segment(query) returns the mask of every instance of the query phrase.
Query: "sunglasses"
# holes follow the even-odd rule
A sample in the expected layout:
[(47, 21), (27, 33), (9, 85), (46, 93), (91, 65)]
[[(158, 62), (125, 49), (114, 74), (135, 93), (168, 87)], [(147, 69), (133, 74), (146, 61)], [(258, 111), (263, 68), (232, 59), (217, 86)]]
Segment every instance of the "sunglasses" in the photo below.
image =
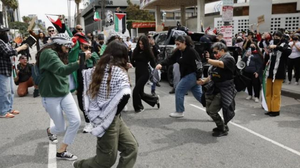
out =
[(218, 54), (218, 51), (213, 51), (214, 56), (215, 55)]
[(78, 29), (76, 30), (82, 31), (84, 29)]
[(54, 30), (48, 30), (48, 32), (54, 32)]
[(91, 50), (94, 48), (90, 46), (84, 46), (83, 48), (86, 50), (90, 49)]

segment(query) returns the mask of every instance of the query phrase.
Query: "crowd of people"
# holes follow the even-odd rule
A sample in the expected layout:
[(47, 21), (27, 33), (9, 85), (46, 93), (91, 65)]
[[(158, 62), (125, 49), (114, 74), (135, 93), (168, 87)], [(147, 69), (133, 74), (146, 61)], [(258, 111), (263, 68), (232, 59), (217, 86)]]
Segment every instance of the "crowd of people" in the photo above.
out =
[[(33, 97), (41, 96), (43, 107), (55, 124), (45, 129), (49, 139), (53, 143), (59, 143), (56, 134), (65, 133), (63, 140), (58, 149), (56, 155), (57, 159), (72, 160), (78, 160), (77, 156), (66, 150), (73, 143), (81, 123), (81, 119), (77, 105), (71, 93), (76, 92), (79, 109), (83, 112), (85, 124), (83, 132), (92, 134), (97, 137), (96, 157), (73, 162), (73, 166), (77, 168), (92, 167), (111, 167), (115, 163), (118, 151), (122, 153), (117, 167), (130, 168), (135, 164), (138, 151), (138, 145), (137, 141), (121, 117), (122, 112), (127, 110), (127, 104), (132, 94), (132, 104), (135, 112), (140, 113), (145, 110), (142, 101), (160, 110), (160, 98), (156, 91), (157, 82), (153, 82), (151, 88), (151, 94), (145, 93), (144, 88), (152, 74), (149, 69), (159, 70), (165, 65), (174, 65), (174, 76), (178, 78), (171, 93), (175, 93), (175, 106), (174, 111), (168, 115), (174, 118), (184, 118), (184, 97), (190, 91), (199, 103), (206, 107), (206, 112), (216, 124), (216, 128), (212, 128), (212, 136), (218, 137), (228, 135), (229, 130), (228, 123), (235, 115), (235, 97), (237, 93), (235, 85), (236, 72), (239, 71), (248, 79), (246, 89), (248, 93), (247, 100), (253, 99), (257, 103), (261, 102), (261, 90), (264, 83), (266, 88), (265, 95), (267, 107), (266, 115), (273, 117), (280, 115), (281, 95), (281, 87), (288, 73), (287, 83), (291, 84), (294, 69), (295, 84), (299, 85), (300, 71), (300, 31), (288, 34), (283, 31), (277, 31), (272, 34), (267, 32), (262, 34), (249, 30), (247, 34), (243, 32), (237, 34), (233, 41), (245, 66), (240, 70), (236, 66), (236, 59), (231, 55), (221, 34), (216, 35), (213, 41), (210, 35), (205, 36), (199, 41), (212, 44), (210, 50), (200, 55), (194, 48), (193, 42), (188, 35), (181, 35), (175, 38), (176, 47), (171, 56), (162, 61), (158, 61), (160, 51), (158, 46), (151, 35), (142, 35), (138, 38), (136, 48), (132, 50), (132, 42), (128, 36), (125, 41), (118, 34), (111, 34), (106, 39), (103, 33), (95, 36), (91, 33), (85, 34), (81, 25), (77, 25), (72, 33), (64, 23), (61, 29), (49, 25), (47, 36), (41, 30), (36, 34), (30, 29), (29, 33), (37, 39), (36, 46), (37, 51), (35, 64), (28, 63), (28, 57), (20, 52), (28, 49), (27, 43), (12, 49), (7, 36), (8, 29), (0, 25), (0, 118), (12, 118), (21, 112), (12, 108), (14, 97), (14, 84), (18, 85), (17, 94), (21, 97), (28, 95), (28, 87), (34, 87)], [(206, 75), (199, 76), (197, 62), (199, 58), (205, 59), (210, 66)], [(135, 67), (135, 84), (133, 90), (128, 72), (131, 67)], [(18, 56), (19, 63), (15, 69), (11, 57)], [(222, 108), (223, 118), (218, 113)], [(34, 80), (38, 75), (40, 80)], [(65, 118), (68, 122), (68, 127), (65, 122)]]

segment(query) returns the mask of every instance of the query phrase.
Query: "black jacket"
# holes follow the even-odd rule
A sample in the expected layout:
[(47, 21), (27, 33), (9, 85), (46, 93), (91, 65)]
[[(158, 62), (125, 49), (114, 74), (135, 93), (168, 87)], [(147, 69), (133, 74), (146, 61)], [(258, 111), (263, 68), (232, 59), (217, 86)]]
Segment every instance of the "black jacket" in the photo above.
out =
[(166, 59), (161, 62), (161, 65), (172, 65), (177, 62), (179, 63), (180, 67), (181, 78), (182, 78), (187, 75), (193, 73), (197, 71), (197, 68), (195, 60), (197, 60), (198, 57), (199, 59), (199, 55), (195, 49), (189, 46), (188, 45), (184, 51), (176, 50), (174, 52), (170, 57)]

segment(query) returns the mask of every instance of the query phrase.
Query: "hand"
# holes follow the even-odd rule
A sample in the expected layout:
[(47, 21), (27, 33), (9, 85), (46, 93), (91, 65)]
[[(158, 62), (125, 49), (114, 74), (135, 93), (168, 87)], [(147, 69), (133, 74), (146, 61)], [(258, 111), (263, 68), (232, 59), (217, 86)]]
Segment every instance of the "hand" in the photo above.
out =
[(256, 71), (254, 74), (255, 78), (258, 78), (258, 73)]
[(131, 63), (127, 63), (127, 67), (130, 68), (132, 68), (133, 67)]
[(204, 80), (199, 78), (197, 81), (197, 84), (200, 85), (204, 85), (205, 84)]
[(207, 52), (205, 53), (205, 57), (207, 60), (211, 57), (210, 56), (209, 52)]
[(157, 64), (156, 68), (155, 69), (159, 70), (163, 67), (162, 66), (161, 64)]
[(277, 47), (277, 45), (270, 45), (269, 48), (272, 49), (273, 49)]
[(90, 57), (91, 59), (92, 53), (88, 50), (84, 52), (85, 54), (85, 60), (88, 60)]

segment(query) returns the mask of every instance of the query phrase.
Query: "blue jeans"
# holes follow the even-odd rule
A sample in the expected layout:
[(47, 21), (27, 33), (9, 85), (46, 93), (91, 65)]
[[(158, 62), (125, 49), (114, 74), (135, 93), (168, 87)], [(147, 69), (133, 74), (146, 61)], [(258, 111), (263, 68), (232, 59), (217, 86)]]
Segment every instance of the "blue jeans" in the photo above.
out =
[(14, 86), (13, 77), (8, 77), (0, 74), (0, 115), (2, 116), (6, 115), (7, 112), (11, 112), (12, 111), (12, 107), (14, 98)]
[(197, 79), (196, 77), (196, 73), (192, 73), (188, 75), (187, 75), (181, 79), (176, 87), (175, 94), (176, 108), (176, 112), (180, 112), (182, 113), (185, 111), (184, 106), (184, 97), (186, 93), (190, 90), (193, 94), (194, 97), (201, 103), (202, 90), (201, 86), (196, 83)]
[[(76, 104), (71, 93), (70, 93), (63, 97), (42, 97), (42, 103), (45, 109), (48, 113), (50, 117), (53, 121), (54, 122), (54, 126), (50, 127), (50, 131), (52, 134), (56, 134), (67, 131), (66, 132), (64, 138), (63, 143), (70, 145), (74, 140), (81, 123), (80, 115)], [(69, 123), (68, 128), (66, 128), (65, 119), (64, 120), (63, 110)]]

